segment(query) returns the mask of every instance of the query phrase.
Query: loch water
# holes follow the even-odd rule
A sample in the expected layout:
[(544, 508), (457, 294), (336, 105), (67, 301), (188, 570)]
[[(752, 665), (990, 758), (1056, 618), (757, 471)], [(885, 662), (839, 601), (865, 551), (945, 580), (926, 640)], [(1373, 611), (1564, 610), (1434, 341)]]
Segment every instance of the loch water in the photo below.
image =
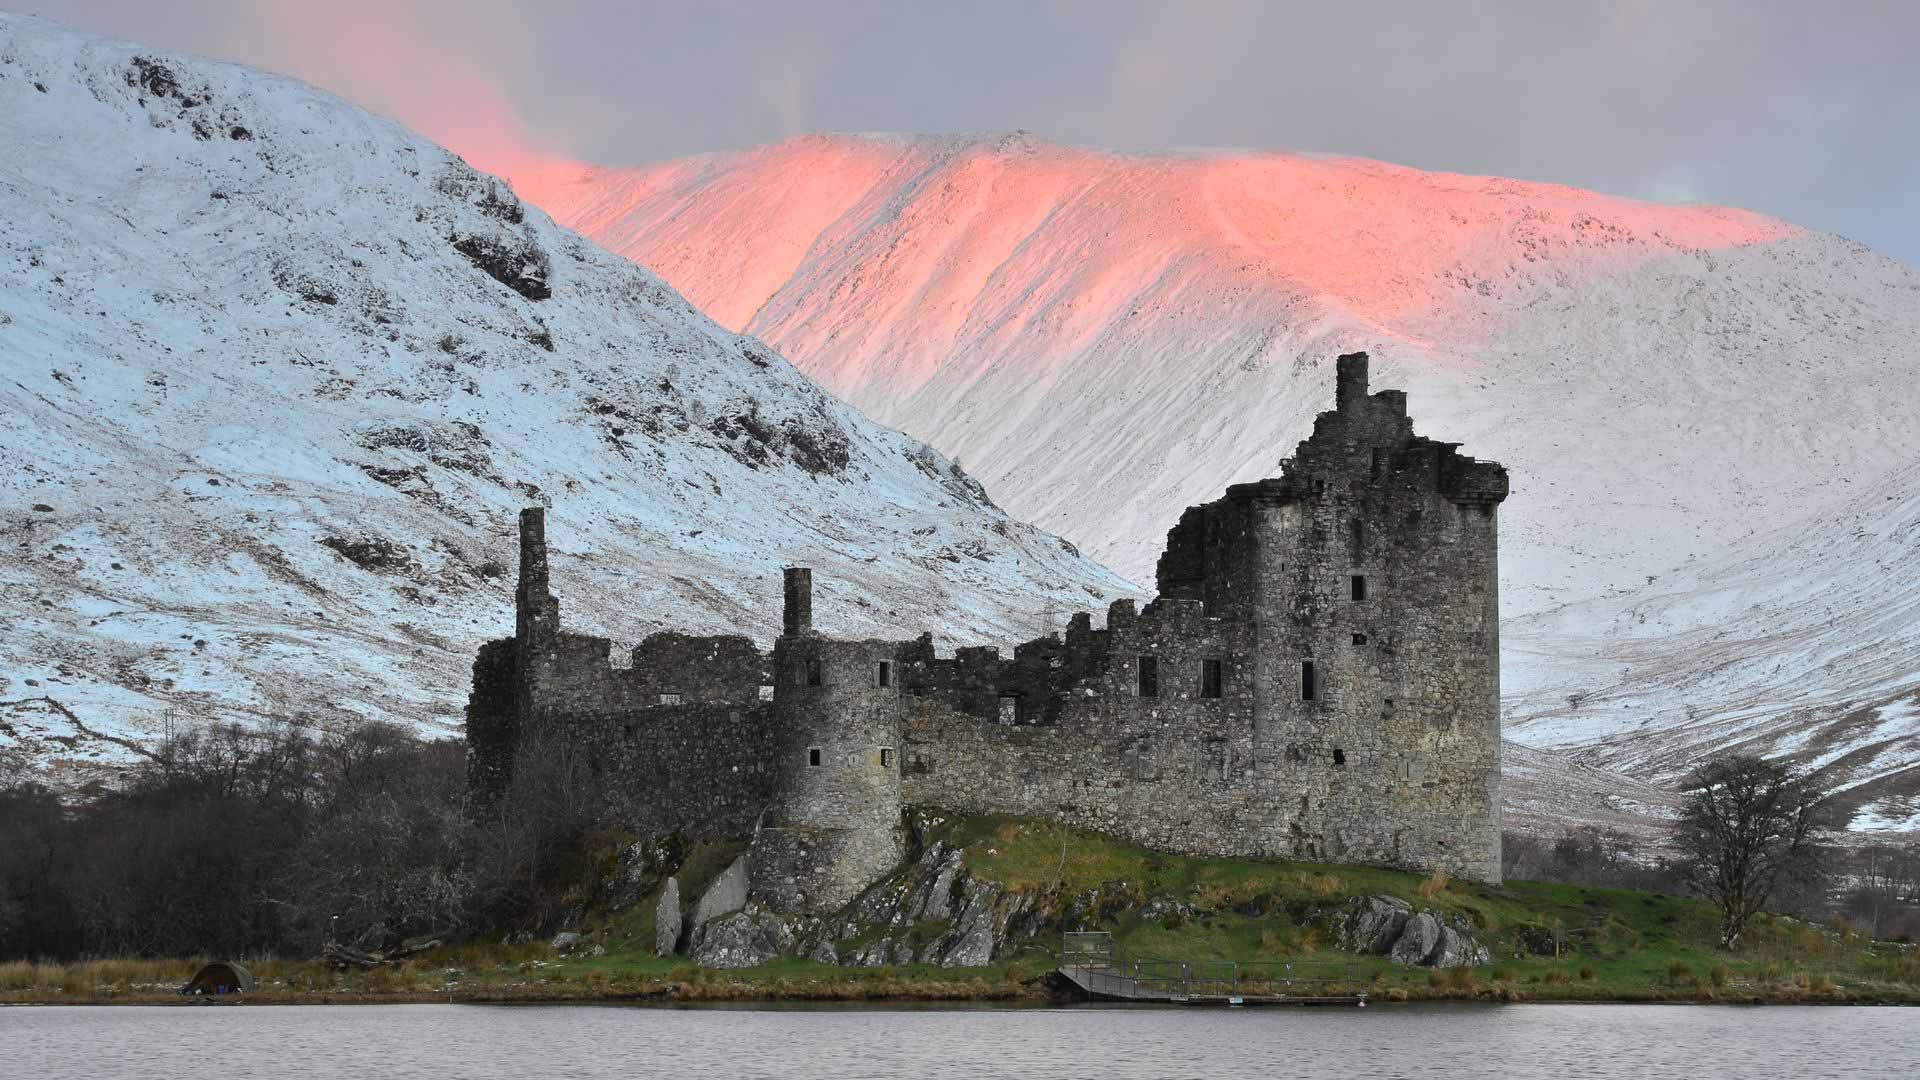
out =
[(380, 1006), (0, 1007), (0, 1075), (38, 1080), (195, 1076), (499, 1078), (969, 1078), (1145, 1080), (1149, 1078), (1443, 1080), (1450, 1078), (1687, 1078), (1693, 1080), (1920, 1077), (1920, 1012), (1903, 1008), (1553, 1005), (1463, 1006), (1390, 1005), (1367, 1008), (1188, 1009), (1143, 1007), (1003, 1008), (496, 1006), (456, 1005)]

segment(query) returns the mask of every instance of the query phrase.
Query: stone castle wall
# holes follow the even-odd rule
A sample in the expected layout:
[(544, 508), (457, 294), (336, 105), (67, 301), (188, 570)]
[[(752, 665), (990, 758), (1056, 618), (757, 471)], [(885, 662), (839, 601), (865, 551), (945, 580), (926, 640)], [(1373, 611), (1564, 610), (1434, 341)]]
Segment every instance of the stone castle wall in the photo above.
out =
[(809, 572), (788, 571), (784, 632), (769, 655), (744, 638), (655, 634), (616, 670), (606, 640), (563, 633), (547, 584), (543, 522), (536, 509), (524, 520), (517, 636), (482, 648), (469, 709), (470, 783), (480, 806), (509, 794), (527, 747), (558, 740), (585, 759), (601, 814), (640, 831), (695, 829), (754, 833), (753, 893), (784, 911), (831, 911), (899, 861), (902, 806), (1043, 817), (1184, 853), (1275, 856), (1387, 865), (1497, 881), (1499, 870), (1497, 506), (1506, 493), (1505, 471), (1414, 433), (1400, 392), (1367, 393), (1365, 356), (1341, 357), (1336, 402), (1276, 478), (1230, 488), (1221, 500), (1188, 510), (1170, 534), (1153, 604), (1114, 603), (1101, 629), (1081, 612), (1059, 633), (1019, 645), (1010, 658), (984, 647), (937, 657), (931, 641), (836, 641), (813, 631)]

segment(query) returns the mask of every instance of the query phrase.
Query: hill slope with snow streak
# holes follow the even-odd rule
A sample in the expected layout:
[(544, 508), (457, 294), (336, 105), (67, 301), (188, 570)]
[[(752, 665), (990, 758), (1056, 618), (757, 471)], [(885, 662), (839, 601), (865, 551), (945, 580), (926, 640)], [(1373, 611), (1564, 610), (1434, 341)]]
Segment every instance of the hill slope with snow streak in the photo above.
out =
[(1372, 351), (1375, 386), (1406, 388), (1418, 430), (1508, 466), (1514, 494), (1501, 508), (1508, 733), (1662, 782), (1718, 746), (1745, 745), (1817, 765), (1864, 797), (1862, 821), (1900, 818), (1919, 721), (1905, 704), (1920, 687), (1920, 643), (1913, 632), (1920, 544), (1881, 515), (1911, 504), (1920, 431), (1920, 274), (1855, 244), (1733, 209), (1654, 205), (1551, 185), (1423, 172), (1370, 161), (1277, 154), (1114, 155), (1029, 139), (830, 135), (638, 168), (591, 170), (536, 197), (559, 219), (657, 271), (723, 323), (760, 335), (849, 401), (961, 458), (1002, 502), (1144, 584), (1177, 513), (1233, 483), (1270, 475), (1331, 399), (1331, 357), (1356, 348)]
[(1714, 751), (1729, 749), (1783, 758), (1814, 771), (1824, 787), (1840, 792), (1859, 829), (1920, 829), (1920, 552), (1920, 464), (1910, 463), (1832, 511), (1748, 537), (1724, 560), (1686, 566), (1625, 597), (1604, 598), (1504, 623), (1504, 646), (1513, 658), (1502, 693), (1508, 735), (1537, 746), (1574, 751), (1579, 760), (1632, 774), (1671, 779)]
[(1226, 484), (1270, 475), (1329, 400), (1332, 356), (1359, 347), (1375, 353), (1375, 385), (1405, 387), (1419, 429), (1509, 466), (1516, 496), (1503, 508), (1506, 609), (1523, 614), (1629, 585), (1821, 501), (1834, 475), (1869, 481), (1920, 448), (1920, 396), (1910, 393), (1920, 326), (1920, 275), (1853, 245), (1734, 209), (1658, 206), (1550, 185), (1422, 172), (1375, 162), (1275, 154), (1132, 157), (1054, 146), (1028, 138), (817, 137), (636, 169), (596, 169), (539, 197), (557, 219), (655, 270), (720, 322), (765, 338), (838, 395), (961, 459), (1004, 504), (1142, 583), (1181, 508), (1216, 497)]
[(0, 513), (7, 538), (0, 550), (0, 748), (59, 754), (153, 733), (167, 709), (203, 718), (396, 718), (439, 728), (457, 724), (476, 645), (510, 630), (515, 514), (526, 503), (548, 502), (556, 590), (569, 626), (631, 642), (659, 627), (777, 633), (781, 565), (814, 565), (822, 628), (846, 634), (935, 632), (946, 643), (1024, 639), (1042, 607), (1095, 608), (1130, 589), (1056, 538), (1006, 516), (949, 460), (835, 400), (761, 344), (719, 328), (651, 274), (560, 228), (434, 144), (306, 85), (248, 70), (66, 32), (39, 20), (0, 14)]

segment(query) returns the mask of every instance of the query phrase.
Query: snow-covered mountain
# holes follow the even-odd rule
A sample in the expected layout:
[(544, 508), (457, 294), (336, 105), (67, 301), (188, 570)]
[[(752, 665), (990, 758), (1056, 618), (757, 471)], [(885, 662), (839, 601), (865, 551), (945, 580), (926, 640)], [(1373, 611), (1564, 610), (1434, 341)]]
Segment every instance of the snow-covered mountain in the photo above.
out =
[(1832, 510), (1744, 538), (1726, 558), (1691, 564), (1626, 597), (1606, 597), (1507, 622), (1504, 645), (1516, 657), (1503, 688), (1508, 734), (1535, 745), (1573, 751), (1580, 761), (1646, 776), (1670, 778), (1719, 748), (1788, 759), (1810, 769), (1854, 811), (1853, 825), (1863, 831), (1920, 829), (1920, 463), (1911, 462)]
[(526, 503), (548, 502), (556, 590), (570, 626), (630, 642), (659, 627), (777, 632), (780, 565), (814, 565), (821, 625), (841, 633), (933, 631), (947, 644), (1029, 637), (1043, 608), (1094, 608), (1132, 589), (1057, 538), (1008, 517), (952, 461), (835, 400), (762, 343), (719, 328), (651, 274), (565, 230), (428, 140), (305, 85), (255, 71), (76, 34), (37, 19), (0, 14), (0, 518), (7, 536), (0, 550), (0, 751), (93, 755), (157, 731), (168, 717), (373, 717), (457, 725), (474, 648), (510, 629), (515, 514)]
[[(1507, 465), (1515, 494), (1502, 506), (1509, 732), (1662, 781), (1710, 749), (1777, 732), (1755, 746), (1825, 764), (1920, 735), (1911, 701), (1920, 681), (1912, 614), (1920, 595), (1916, 541), (1892, 507), (1911, 508), (1920, 437), (1920, 273), (1855, 244), (1738, 210), (1649, 204), (1546, 184), (1423, 172), (1371, 161), (1279, 154), (1122, 155), (1051, 145), (1024, 135), (983, 138), (833, 135), (637, 168), (595, 168), (535, 196), (559, 220), (655, 270), (723, 324), (762, 336), (836, 393), (963, 461), (1012, 512), (1054, 530), (1142, 584), (1177, 513), (1232, 483), (1271, 474), (1328, 399), (1332, 356), (1358, 347), (1374, 353), (1375, 385), (1405, 387), (1420, 431)], [(1900, 757), (1888, 750), (1868, 771), (1897, 787)]]

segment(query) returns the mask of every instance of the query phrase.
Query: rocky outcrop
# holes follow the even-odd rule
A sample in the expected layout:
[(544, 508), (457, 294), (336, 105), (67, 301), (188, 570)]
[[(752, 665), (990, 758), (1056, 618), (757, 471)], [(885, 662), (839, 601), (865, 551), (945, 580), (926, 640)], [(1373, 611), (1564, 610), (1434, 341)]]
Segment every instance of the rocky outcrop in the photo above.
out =
[(655, 952), (658, 957), (672, 955), (677, 949), (682, 929), (682, 921), (678, 880), (677, 876), (668, 876), (655, 905)]
[(1340, 945), (1347, 950), (1386, 955), (1400, 938), (1410, 919), (1410, 907), (1405, 901), (1395, 897), (1369, 896), (1355, 898), (1350, 903), (1350, 911), (1340, 926)]
[(747, 856), (743, 854), (735, 859), (703, 892), (690, 917), (690, 924), (697, 929), (709, 921), (721, 915), (742, 909), (747, 904), (749, 881)]
[(1354, 897), (1332, 917), (1340, 946), (1353, 951), (1388, 956), (1393, 962), (1406, 965), (1442, 968), (1480, 965), (1489, 962), (1488, 948), (1474, 939), (1469, 925), (1458, 914), (1445, 918), (1433, 911), (1414, 912), (1405, 900), (1384, 896)]
[(689, 951), (689, 957), (698, 967), (735, 968), (761, 965), (785, 956), (794, 946), (794, 932), (781, 917), (761, 909), (751, 908), (715, 918), (696, 927), (694, 941)]
[(1035, 917), (1033, 898), (972, 877), (967, 870), (964, 853), (936, 840), (903, 869), (871, 887), (837, 916), (824, 921), (803, 951), (816, 960), (859, 966), (918, 963), (950, 967), (986, 966), (1018, 943), (1057, 928)]

